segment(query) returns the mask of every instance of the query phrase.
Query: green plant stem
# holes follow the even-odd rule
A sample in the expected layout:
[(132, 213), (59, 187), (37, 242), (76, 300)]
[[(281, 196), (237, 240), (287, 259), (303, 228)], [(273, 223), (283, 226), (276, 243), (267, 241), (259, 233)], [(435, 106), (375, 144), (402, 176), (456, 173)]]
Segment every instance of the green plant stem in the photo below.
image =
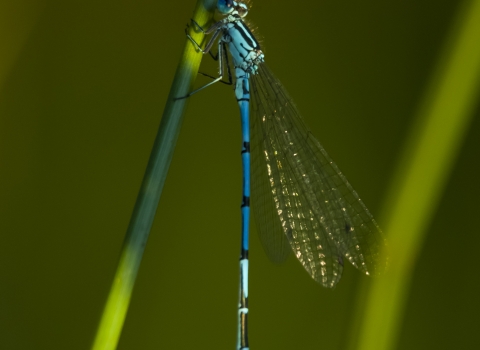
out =
[(390, 268), (386, 275), (373, 281), (366, 300), (359, 300), (358, 303), (366, 303), (357, 349), (366, 350), (385, 350), (394, 349), (396, 344), (415, 264), (424, 240), (426, 230), (435, 212), (461, 146), (477, 102), (480, 83), (480, 0), (473, 0), (464, 2), (455, 20), (439, 63), (428, 88), (407, 142), (384, 206), (387, 211), (385, 229), (389, 242)]
[[(112, 350), (116, 348), (121, 332), (130, 301), (134, 284), (159, 201), (178, 137), (186, 105), (188, 99), (174, 101), (175, 97), (187, 95), (191, 90), (199, 68), (202, 56), (187, 39), (185, 47), (175, 75), (147, 167), (124, 241), (118, 266), (102, 316), (93, 345), (91, 350)], [(212, 18), (215, 7), (215, 0), (198, 0), (193, 17), (197, 23), (204, 25)], [(202, 42), (203, 34), (195, 33), (191, 30), (191, 35), (198, 42)]]

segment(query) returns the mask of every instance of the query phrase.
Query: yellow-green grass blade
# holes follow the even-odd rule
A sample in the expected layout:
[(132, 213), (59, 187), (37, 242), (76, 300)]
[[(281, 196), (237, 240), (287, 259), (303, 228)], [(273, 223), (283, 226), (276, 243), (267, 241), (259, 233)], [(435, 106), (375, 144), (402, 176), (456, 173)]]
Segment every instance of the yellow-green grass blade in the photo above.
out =
[(372, 281), (366, 299), (358, 300), (358, 304), (365, 304), (360, 321), (360, 332), (354, 348), (365, 350), (382, 350), (395, 349), (414, 267), (422, 246), (426, 230), (436, 209), (461, 146), (477, 102), (480, 85), (480, 0), (471, 0), (462, 4), (446, 42), (444, 49), (426, 92), (400, 160), (384, 206), (386, 212), (383, 220), (389, 243), (388, 252), (390, 259), (389, 270), (386, 275)]
[[(137, 274), (156, 211), (181, 126), (186, 105), (188, 99), (174, 100), (174, 98), (187, 95), (191, 90), (199, 68), (202, 56), (195, 48), (190, 41), (186, 39), (184, 50), (177, 69), (150, 157), (122, 248), (120, 259), (93, 345), (91, 350), (112, 350), (116, 348), (121, 332), (130, 301)], [(215, 0), (198, 0), (194, 13), (193, 19), (201, 25), (206, 24), (212, 17), (215, 7)], [(202, 42), (203, 34), (196, 33), (191, 29), (190, 35), (198, 42)]]

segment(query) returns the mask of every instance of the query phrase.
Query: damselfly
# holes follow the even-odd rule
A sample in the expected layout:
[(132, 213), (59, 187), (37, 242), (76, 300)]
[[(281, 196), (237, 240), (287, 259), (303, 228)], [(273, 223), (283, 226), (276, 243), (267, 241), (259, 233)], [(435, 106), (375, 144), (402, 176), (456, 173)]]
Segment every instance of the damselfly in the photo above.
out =
[(386, 268), (386, 261), (380, 259), (380, 252), (385, 244), (384, 236), (367, 208), (321, 145), (309, 131), (295, 106), (285, 90), (264, 63), (264, 55), (258, 42), (243, 20), (248, 12), (247, 4), (230, 0), (218, 0), (217, 9), (224, 17), (205, 31), (194, 21), (195, 26), (206, 34), (213, 34), (204, 50), (186, 33), (194, 45), (204, 53), (208, 53), (218, 38), (218, 54), (212, 57), (219, 60), (219, 76), (204, 86), (190, 93), (187, 97), (223, 79), (225, 66), (228, 73), (228, 83), (232, 83), (228, 59), (227, 49), (233, 59), (235, 71), (235, 95), (240, 108), (242, 127), (243, 196), (242, 203), (242, 241), (240, 261), (239, 320), (237, 349), (248, 349), (247, 319), (248, 311), (248, 258), (250, 195), (250, 151), (252, 155), (252, 204), (261, 241), (267, 255), (275, 262), (284, 261), (291, 250), (312, 278), (325, 287), (334, 288), (341, 277), (345, 259), (367, 275), (377, 275)]

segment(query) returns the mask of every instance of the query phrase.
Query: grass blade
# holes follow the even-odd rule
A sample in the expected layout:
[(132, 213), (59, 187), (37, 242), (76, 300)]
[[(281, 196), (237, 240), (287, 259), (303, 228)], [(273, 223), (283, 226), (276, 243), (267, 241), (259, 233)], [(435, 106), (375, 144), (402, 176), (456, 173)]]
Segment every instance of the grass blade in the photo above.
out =
[[(174, 101), (173, 97), (184, 96), (191, 90), (201, 62), (202, 54), (197, 52), (191, 42), (186, 40), (185, 48), (178, 66), (150, 157), (123, 245), (120, 259), (93, 345), (91, 350), (112, 350), (116, 348), (121, 332), (131, 297), (137, 274), (167, 174), (181, 126), (186, 105), (188, 99)], [(198, 0), (193, 17), (197, 23), (203, 25), (212, 17), (215, 6), (215, 0)], [(202, 42), (202, 34), (190, 33), (198, 42)]]
[(397, 167), (396, 176), (387, 195), (385, 229), (389, 239), (390, 269), (386, 276), (372, 281), (367, 299), (357, 300), (361, 304), (366, 304), (364, 313), (361, 320), (360, 336), (356, 348), (362, 350), (395, 349), (414, 266), (421, 249), (426, 230), (437, 207), (457, 156), (477, 102), (480, 83), (480, 46), (478, 40), (480, 33), (480, 0), (465, 1), (460, 8), (433, 76)]

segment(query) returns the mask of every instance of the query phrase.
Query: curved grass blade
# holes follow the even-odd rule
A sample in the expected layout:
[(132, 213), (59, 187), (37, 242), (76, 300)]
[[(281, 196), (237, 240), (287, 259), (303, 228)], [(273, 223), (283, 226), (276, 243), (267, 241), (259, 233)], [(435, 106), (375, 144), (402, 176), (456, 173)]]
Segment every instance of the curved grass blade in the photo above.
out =
[[(390, 350), (396, 347), (414, 267), (422, 246), (426, 231), (436, 209), (452, 169), (477, 104), (480, 90), (480, 46), (478, 42), (480, 30), (480, 1), (466, 1), (460, 6), (436, 69), (433, 75), (400, 160), (397, 166), (396, 177), (392, 182), (386, 197), (388, 201), (384, 206), (389, 212), (385, 215), (386, 219), (390, 248), (390, 262), (389, 271), (384, 277), (373, 281), (366, 299), (358, 300), (359, 308), (365, 304), (365, 310), (361, 322), (360, 337), (351, 336), (356, 342), (350, 348), (365, 350)], [(450, 257), (446, 257), (445, 263), (449, 263)], [(452, 244), (456, 243), (452, 237)]]

